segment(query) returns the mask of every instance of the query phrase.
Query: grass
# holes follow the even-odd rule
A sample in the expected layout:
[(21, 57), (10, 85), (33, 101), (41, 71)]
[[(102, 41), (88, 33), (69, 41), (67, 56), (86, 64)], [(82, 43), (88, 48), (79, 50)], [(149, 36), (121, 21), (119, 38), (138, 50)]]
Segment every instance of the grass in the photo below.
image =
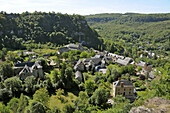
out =
[(71, 105), (74, 106), (74, 102), (73, 104), (74, 100), (78, 97), (72, 93), (68, 92), (67, 95), (59, 95), (61, 96), (53, 95), (51, 96), (49, 102), (49, 108), (52, 109), (54, 107), (58, 107), (61, 111), (66, 103)]
[(57, 50), (51, 49), (35, 49), (31, 50), (39, 54), (48, 54), (53, 52), (57, 52)]

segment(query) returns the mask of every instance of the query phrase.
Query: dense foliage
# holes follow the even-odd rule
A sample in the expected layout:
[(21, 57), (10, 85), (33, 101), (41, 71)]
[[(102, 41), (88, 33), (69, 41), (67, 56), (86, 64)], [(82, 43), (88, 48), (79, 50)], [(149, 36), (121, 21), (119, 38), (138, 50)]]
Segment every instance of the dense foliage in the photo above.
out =
[[(0, 15), (0, 39), (1, 37), (0, 44), (0, 48), (4, 47), (8, 48), (17, 49), (24, 49), (26, 45), (30, 44), (30, 48), (31, 47), (31, 43), (43, 44), (46, 43), (50, 42), (54, 44), (54, 46), (58, 46), (70, 43), (81, 42), (85, 45), (89, 47), (92, 47), (97, 49), (102, 44), (102, 40), (100, 40), (99, 41), (97, 32), (89, 27), (84, 17), (79, 15), (72, 15), (56, 13), (52, 12), (47, 13), (43, 12), (35, 12), (33, 13), (25, 12), (21, 14), (6, 14), (5, 12), (1, 12)], [(34, 47), (34, 45), (32, 45), (33, 47), (31, 48), (37, 48), (39, 47)]]
[(89, 25), (95, 29), (99, 34), (101, 37), (105, 38), (110, 39), (126, 47), (132, 48), (133, 47), (140, 48), (148, 50), (148, 51), (153, 50), (157, 51), (157, 53), (166, 55), (165, 54), (168, 50), (168, 54), (169, 54), (170, 46), (170, 36), (170, 14), (141, 14), (129, 13), (121, 14), (117, 13), (119, 14), (102, 14), (90, 15), (86, 16), (86, 19)]
[[(7, 20), (13, 22), (5, 24), (0, 22), (6, 30), (3, 31), (4, 35), (0, 32), (1, 41), (4, 41), (4, 37), (6, 37), (6, 42), (1, 43), (0, 59), (0, 112), (3, 113), (92, 113), (128, 113), (132, 107), (142, 106), (146, 100), (155, 97), (161, 97), (166, 99), (170, 99), (170, 60), (165, 53), (170, 50), (163, 49), (158, 51), (155, 49), (155, 54), (150, 58), (147, 56), (148, 52), (140, 50), (135, 42), (127, 41), (128, 38), (122, 39), (110, 38), (110, 39), (103, 37), (103, 44), (99, 41), (97, 34), (82, 22), (85, 18), (77, 15), (72, 16), (52, 13), (44, 13), (36, 12), (31, 14), (27, 12), (20, 15), (18, 14), (0, 14), (1, 19)], [(91, 42), (96, 44), (85, 43), (90, 46), (105, 51), (101, 52), (90, 48), (84, 47), (85, 51), (73, 50), (59, 54), (57, 49), (54, 47), (71, 42), (76, 42), (80, 41), (74, 36), (69, 37), (73, 32), (69, 29), (76, 30), (76, 26), (80, 21), (80, 25), (88, 27), (89, 31), (85, 35)], [(105, 74), (92, 68), (88, 70), (81, 71), (82, 82), (75, 78), (75, 71), (74, 67), (77, 61), (96, 56), (103, 55), (106, 60), (104, 65), (107, 70)], [(13, 67), (16, 63), (23, 62), (32, 62), (37, 60), (41, 65), (44, 72), (43, 77), (29, 74), (24, 80), (20, 74), (15, 74), (16, 72)], [(113, 97), (113, 83), (119, 79), (131, 81), (135, 87), (137, 92), (133, 92), (136, 97), (135, 101), (126, 99), (124, 96), (120, 95)], [(145, 15), (137, 14), (113, 14), (118, 16), (120, 16), (122, 24), (120, 22), (114, 23), (124, 26), (130, 22), (125, 20), (131, 16), (135, 17), (133, 26), (136, 22), (146, 24), (158, 22), (169, 21), (168, 18), (162, 17), (150, 15), (154, 17), (148, 19), (147, 14), (145, 19), (142, 17)], [(122, 54), (122, 56), (134, 58), (135, 64), (122, 66), (111, 59), (105, 50), (118, 54)], [(136, 65), (141, 61), (151, 65), (154, 72), (154, 78), (149, 78), (148, 72), (144, 75), (137, 74), (138, 72), (143, 71), (143, 67)], [(17, 49), (23, 49), (32, 50), (33, 54), (24, 54), (25, 50), (6, 51), (10, 48)], [(14, 35), (21, 38), (19, 39), (23, 43), (17, 43), (13, 40), (18, 40), (16, 37), (11, 39), (7, 37), (13, 37)], [(157, 58), (158, 52), (163, 52), (163, 56), (168, 58)], [(102, 23), (113, 21), (112, 19), (106, 19)], [(90, 38), (90, 32), (93, 34), (94, 42)], [(81, 27), (80, 29), (85, 33), (87, 29)], [(94, 24), (95, 27), (101, 20), (96, 19), (97, 23)], [(156, 42), (153, 46), (154, 47), (158, 44), (165, 44)], [(130, 43), (134, 43), (134, 47), (132, 48)], [(16, 28), (14, 27), (13, 23), (17, 23)], [(7, 31), (9, 30), (13, 30), (12, 34)], [(23, 31), (17, 34), (19, 29)], [(53, 19), (57, 19), (57, 21), (53, 21)], [(57, 27), (53, 27), (56, 25), (60, 25)], [(70, 25), (74, 28), (69, 28)], [(36, 28), (40, 30), (35, 31)], [(148, 45), (146, 49), (151, 46)], [(139, 19), (136, 15), (139, 15)], [(14, 44), (11, 44), (12, 40)], [(7, 49), (3, 47), (9, 47)], [(102, 15), (107, 16), (108, 14)], [(5, 27), (5, 25), (10, 25)], [(140, 40), (142, 44), (144, 43)], [(143, 57), (139, 56), (143, 55)], [(12, 45), (5, 45), (10, 44)]]

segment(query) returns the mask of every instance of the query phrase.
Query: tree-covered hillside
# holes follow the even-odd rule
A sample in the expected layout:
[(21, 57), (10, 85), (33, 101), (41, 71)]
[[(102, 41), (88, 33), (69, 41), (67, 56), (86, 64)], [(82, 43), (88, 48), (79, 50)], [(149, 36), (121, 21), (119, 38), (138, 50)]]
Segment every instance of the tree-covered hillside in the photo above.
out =
[(42, 44), (50, 42), (57, 46), (58, 46), (70, 43), (83, 42), (86, 46), (95, 48), (97, 49), (102, 42), (98, 39), (98, 35), (97, 32), (89, 27), (84, 17), (79, 15), (70, 15), (57, 13), (57, 14), (53, 12), (51, 13), (47, 13), (37, 12), (31, 13), (25, 12), (21, 14), (6, 14), (5, 12), (1, 12), (0, 15), (0, 39), (1, 37), (0, 44), (0, 48), (7, 47), (5, 48), (20, 49), (24, 48), (24, 44), (33, 43), (40, 43)]
[(108, 38), (121, 44), (126, 47), (131, 47), (133, 46), (140, 47), (149, 51), (151, 50), (160, 51), (164, 53), (164, 56), (170, 49), (170, 14), (146, 14), (128, 13), (122, 14), (116, 13), (118, 14), (102, 14), (90, 15), (86, 16), (86, 19), (89, 25), (95, 29), (99, 34), (100, 36), (104, 38)]

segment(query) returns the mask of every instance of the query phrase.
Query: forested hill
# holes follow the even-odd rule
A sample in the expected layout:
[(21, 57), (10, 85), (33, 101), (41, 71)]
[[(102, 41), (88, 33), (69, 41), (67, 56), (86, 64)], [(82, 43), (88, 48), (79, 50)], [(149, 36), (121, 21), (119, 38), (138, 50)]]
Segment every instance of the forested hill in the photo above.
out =
[(127, 47), (131, 47), (136, 45), (134, 44), (136, 44), (143, 47), (143, 49), (151, 50), (155, 50), (159, 48), (160, 46), (162, 49), (162, 51), (169, 51), (170, 49), (170, 13), (168, 14), (145, 14), (129, 13), (121, 14), (117, 13), (114, 13), (110, 14), (102, 14), (90, 15), (86, 16), (86, 21), (87, 19), (88, 24), (98, 31), (99, 35), (100, 35), (104, 38), (108, 38), (113, 40), (114, 41), (119, 42), (123, 45)]
[(9, 48), (18, 49), (22, 49), (22, 47), (26, 42), (26, 44), (31, 43), (41, 43), (41, 44), (50, 42), (57, 46), (70, 43), (83, 42), (86, 46), (95, 48), (102, 43), (98, 38), (98, 36), (97, 32), (91, 29), (88, 25), (84, 17), (79, 15), (70, 15), (57, 13), (47, 13), (37, 12), (31, 13), (25, 12), (21, 14), (6, 14), (5, 12), (1, 12), (0, 15), (0, 48), (4, 47)]

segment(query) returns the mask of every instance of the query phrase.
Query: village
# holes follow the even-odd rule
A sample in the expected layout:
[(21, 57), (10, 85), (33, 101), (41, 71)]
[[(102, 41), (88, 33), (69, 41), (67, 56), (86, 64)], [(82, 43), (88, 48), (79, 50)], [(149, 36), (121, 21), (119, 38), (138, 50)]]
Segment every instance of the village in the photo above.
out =
[[(65, 46), (58, 49), (58, 52), (55, 53), (59, 56), (66, 52), (79, 50), (77, 51), (86, 51), (90, 53), (92, 52), (96, 54), (92, 57), (88, 58), (83, 58), (77, 59), (73, 61), (72, 66), (74, 70), (75, 76), (74, 74), (75, 79), (79, 81), (79, 83), (85, 82), (85, 79), (84, 74), (91, 72), (92, 75), (96, 73), (99, 73), (105, 75), (107, 74), (109, 64), (110, 65), (116, 65), (120, 68), (123, 66), (133, 66), (134, 70), (132, 69), (133, 72), (128, 74), (123, 74), (126, 76), (122, 77), (121, 76), (121, 75), (116, 78), (118, 80), (111, 80), (113, 81), (112, 85), (112, 89), (111, 96), (116, 97), (116, 95), (121, 95), (132, 101), (134, 101), (137, 95), (137, 91), (144, 90), (146, 89), (147, 85), (148, 84), (143, 85), (142, 88), (138, 85), (135, 86), (135, 82), (141, 81), (146, 79), (150, 81), (154, 80), (152, 79), (157, 79), (155, 74), (156, 70), (152, 68), (152, 65), (148, 64), (145, 62), (141, 61), (137, 64), (132, 58), (126, 57), (116, 54), (105, 51), (101, 52), (97, 50), (91, 49), (89, 49), (85, 50), (81, 44), (69, 44)], [(33, 52), (25, 51), (21, 54), (29, 56), (29, 58), (28, 62), (25, 62), (17, 61), (14, 67), (13, 68), (15, 73), (21, 80), (25, 80), (27, 77), (32, 75), (39, 78), (43, 79), (45, 75), (42, 64), (40, 61), (35, 61), (38, 57), (35, 52)], [(50, 66), (54, 67), (58, 64), (53, 59), (49, 59), (51, 56), (48, 54), (43, 54), (43, 57), (48, 61), (47, 65)], [(18, 56), (22, 55), (18, 52)], [(112, 103), (110, 99), (109, 101), (107, 102)], [(66, 60), (64, 59), (60, 59), (64, 61)], [(70, 63), (67, 60), (66, 63)], [(131, 78), (127, 78), (131, 76), (133, 76)]]

